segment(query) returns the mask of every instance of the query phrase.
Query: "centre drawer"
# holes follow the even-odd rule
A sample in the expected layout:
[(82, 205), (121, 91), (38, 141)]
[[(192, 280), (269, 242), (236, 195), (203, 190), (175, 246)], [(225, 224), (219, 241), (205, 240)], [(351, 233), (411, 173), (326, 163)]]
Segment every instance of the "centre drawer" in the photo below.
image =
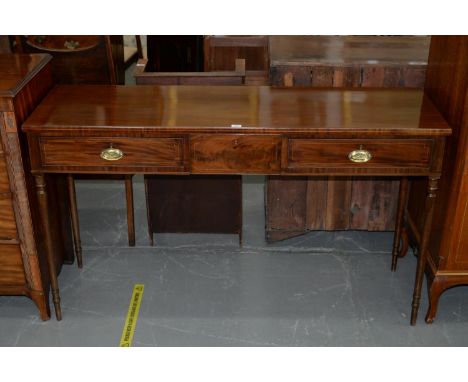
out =
[(190, 140), (191, 164), (191, 168), (193, 173), (264, 173), (276, 172), (280, 170), (281, 160), (281, 138), (274, 136), (253, 136), (247, 135), (235, 134), (233, 135), (204, 135), (192, 136)]
[(127, 166), (138, 167), (178, 167), (183, 166), (184, 139), (179, 137), (144, 138), (98, 137), (80, 138), (76, 140), (70, 137), (41, 137), (40, 142), (40, 148), (42, 165), (47, 166), (112, 167), (123, 167)]
[(8, 194), (0, 194), (0, 240), (9, 240), (17, 238), (17, 233), (13, 207), (12, 208), (11, 194), (7, 193)]
[(366, 139), (358, 140), (341, 140), (301, 139), (289, 139), (288, 146), (288, 168), (334, 167), (377, 168), (381, 167), (392, 168), (408, 167), (413, 168), (428, 168), (430, 164), (431, 151), (434, 141), (427, 139), (411, 139), (377, 140)]

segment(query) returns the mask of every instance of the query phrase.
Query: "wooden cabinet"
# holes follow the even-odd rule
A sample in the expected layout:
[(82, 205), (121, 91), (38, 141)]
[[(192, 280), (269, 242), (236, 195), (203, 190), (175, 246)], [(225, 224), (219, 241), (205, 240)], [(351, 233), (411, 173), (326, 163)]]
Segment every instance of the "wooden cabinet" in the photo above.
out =
[(67, 244), (65, 237), (70, 236), (66, 224), (61, 224), (68, 213), (63, 201), (63, 188), (60, 184), (60, 179), (51, 179), (50, 184), (54, 201), (54, 208), (50, 215), (55, 218), (54, 249), (55, 257), (47, 258), (41, 238), (41, 227), (38, 221), (38, 213), (34, 187), (30, 169), (26, 138), (21, 129), (22, 123), (52, 87), (52, 76), (50, 62), (51, 57), (47, 55), (0, 55), (0, 128), (0, 295), (24, 295), (30, 297), (38, 306), (41, 318), (45, 320), (50, 317), (49, 300), (50, 274), (55, 275), (64, 261), (72, 261), (66, 253), (71, 254), (69, 240)]
[[(426, 322), (432, 322), (435, 316), (440, 295), (448, 288), (458, 285), (468, 284), (468, 122), (468, 36), (433, 36), (429, 54), (425, 92), (440, 111), (452, 128), (453, 133), (447, 140), (442, 176), (439, 182), (440, 186), (434, 212), (434, 217), (429, 244), (428, 265), (425, 270), (429, 278), (429, 293), (430, 305), (426, 318)], [(414, 180), (411, 186), (408, 205), (408, 220), (411, 237), (419, 243), (421, 237), (424, 203), (420, 196), (427, 182)]]

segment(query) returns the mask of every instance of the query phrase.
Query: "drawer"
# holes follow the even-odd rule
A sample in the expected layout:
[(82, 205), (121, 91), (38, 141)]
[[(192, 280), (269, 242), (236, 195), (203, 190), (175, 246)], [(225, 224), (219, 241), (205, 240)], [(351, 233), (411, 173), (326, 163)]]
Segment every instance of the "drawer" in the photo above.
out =
[(25, 285), (26, 281), (23, 263), (21, 255), (21, 251), (19, 245), (0, 244), (0, 285)]
[(6, 164), (4, 156), (0, 152), (0, 196), (5, 193), (9, 193), (10, 191), (9, 184), (9, 180), (6, 168)]
[(17, 238), (16, 224), (12, 205), (11, 196), (10, 194), (0, 194), (0, 240), (9, 240)]
[(268, 173), (280, 171), (281, 159), (280, 155), (281, 149), (281, 138), (273, 136), (222, 135), (200, 135), (191, 137), (190, 147), (191, 155), (191, 169), (193, 173)]
[[(178, 167), (183, 166), (183, 151), (184, 139), (171, 137), (165, 138), (75, 138), (42, 137), (40, 141), (41, 159), (43, 166), (51, 166), (108, 167), (123, 167), (127, 166), (138, 167)], [(120, 150), (123, 156), (117, 160), (106, 160), (101, 157), (101, 153), (110, 147)]]
[[(404, 167), (413, 168), (417, 167), (426, 168), (430, 167), (430, 157), (433, 140), (427, 140), (404, 139), (398, 140), (330, 140), (298, 139), (289, 139), (288, 152), (288, 168), (311, 168), (315, 166), (322, 167), (352, 167), (377, 168), (381, 167), (392, 168), (399, 168)], [(364, 150), (371, 154), (369, 159), (355, 152), (359, 150)], [(353, 151), (355, 160), (363, 159), (362, 162), (354, 162), (349, 157)]]

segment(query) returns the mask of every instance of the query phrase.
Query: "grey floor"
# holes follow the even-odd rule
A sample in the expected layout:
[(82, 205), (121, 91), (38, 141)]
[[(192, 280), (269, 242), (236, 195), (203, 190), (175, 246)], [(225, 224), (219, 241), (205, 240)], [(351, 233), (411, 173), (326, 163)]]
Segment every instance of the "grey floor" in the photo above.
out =
[(439, 313), (434, 324), (426, 325), (422, 320), (427, 304), (425, 293), (417, 327), (409, 326), (409, 313), (416, 260), (411, 254), (400, 262), (398, 272), (389, 272), (392, 233), (342, 232), (318, 232), (271, 245), (264, 243), (263, 177), (244, 177), (244, 245), (240, 249), (236, 235), (155, 235), (156, 247), (149, 247), (146, 226), (143, 178), (135, 177), (137, 248), (127, 247), (123, 183), (118, 181), (79, 181), (77, 187), (84, 253), (84, 267), (81, 271), (74, 266), (65, 266), (59, 278), (62, 299), (63, 321), (40, 322), (34, 303), (23, 297), (0, 297), (0, 346), (118, 346), (134, 284), (143, 283), (145, 288), (133, 346), (464, 346), (468, 344), (468, 288), (455, 288), (446, 292), (441, 299)]

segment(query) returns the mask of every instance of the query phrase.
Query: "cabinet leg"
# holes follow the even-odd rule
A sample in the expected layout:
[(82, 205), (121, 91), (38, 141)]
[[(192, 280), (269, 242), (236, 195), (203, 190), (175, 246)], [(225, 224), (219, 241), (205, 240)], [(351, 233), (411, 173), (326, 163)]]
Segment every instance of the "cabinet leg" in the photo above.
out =
[(429, 177), (427, 188), (427, 193), (426, 197), (424, 226), (421, 238), (420, 248), (418, 252), (417, 267), (415, 281), (412, 304), (411, 319), (411, 325), (416, 325), (417, 318), (420, 302), (421, 292), (425, 269), (426, 263), (427, 249), (431, 228), (436, 194), (438, 186), (439, 177)]
[(133, 175), (125, 175), (125, 183), (126, 199), (127, 215), (128, 237), (129, 246), (135, 246), (135, 236), (134, 213), (133, 190), (133, 185), (132, 181)]
[(397, 210), (397, 214), (396, 218), (394, 240), (393, 245), (391, 270), (394, 271), (396, 270), (397, 260), (399, 256), (400, 244), (402, 236), (403, 226), (403, 221), (408, 191), (408, 177), (402, 177), (400, 181), (399, 196)]
[(79, 221), (77, 205), (76, 199), (76, 195), (75, 184), (73, 175), (69, 174), (68, 173), (67, 178), (68, 193), (70, 206), (71, 220), (73, 236), (75, 254), (77, 262), (78, 267), (82, 268), (83, 264), (82, 259), (81, 236), (80, 235)]
[(49, 207), (46, 183), (45, 180), (44, 175), (34, 175), (35, 183), (43, 232), (45, 243), (45, 248), (49, 273), (53, 301), (57, 320), (61, 320), (62, 318), (59, 289), (55, 263), (55, 257), (53, 251), (53, 241), (49, 221)]
[(435, 278), (431, 284), (429, 288), (429, 305), (427, 313), (425, 319), (426, 323), (430, 324), (434, 321), (437, 311), (439, 301), (441, 294), (445, 291), (446, 287), (445, 283)]

